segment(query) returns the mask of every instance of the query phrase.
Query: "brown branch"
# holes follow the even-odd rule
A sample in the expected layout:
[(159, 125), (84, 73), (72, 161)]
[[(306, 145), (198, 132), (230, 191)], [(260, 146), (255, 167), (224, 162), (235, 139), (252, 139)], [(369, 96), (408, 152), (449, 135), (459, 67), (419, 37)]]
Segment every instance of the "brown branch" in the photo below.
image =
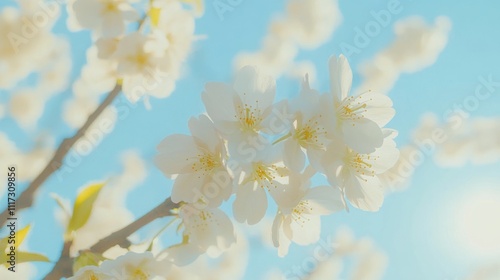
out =
[[(102, 239), (91, 247), (90, 247), (89, 251), (100, 255), (110, 248), (116, 245), (123, 245), (128, 244), (127, 248), (130, 244), (127, 238), (132, 234), (144, 226), (157, 219), (162, 217), (171, 216), (171, 210), (180, 206), (172, 201), (168, 197), (165, 201), (127, 226), (117, 231)], [(58, 280), (62, 277), (70, 277), (72, 273), (73, 258), (70, 257), (69, 252), (69, 247), (65, 248), (68, 242), (66, 242), (60, 258), (49, 274), (43, 279), (50, 279), (48, 280), (56, 279)], [(72, 246), (70, 242), (68, 246)]]
[[(19, 197), (16, 202), (16, 211), (30, 207), (32, 205), (35, 194), (42, 184), (56, 171), (60, 168), (65, 157), (77, 141), (83, 137), (89, 128), (118, 95), (121, 90), (121, 85), (116, 85), (114, 89), (109, 93), (105, 99), (93, 113), (89, 117), (85, 123), (76, 133), (73, 137), (64, 139), (54, 154), (53, 158), (49, 162), (43, 170), (31, 183), (28, 187)], [(5, 209), (0, 215), (0, 222), (2, 225), (6, 222), (9, 215), (8, 209)]]
[(69, 277), (73, 274), (72, 267), (73, 263), (73, 259), (71, 258), (70, 257), (70, 250), (72, 243), (72, 241), (66, 241), (64, 244), (60, 257), (56, 264), (53, 268), (43, 279), (48, 280), (59, 280), (63, 277)]
[(172, 202), (170, 197), (163, 202), (159, 205), (138, 219), (127, 226), (113, 233), (106, 238), (102, 239), (91, 247), (90, 246), (90, 251), (94, 253), (102, 254), (107, 250), (112, 247), (119, 244), (127, 244), (127, 237), (138, 230), (156, 219), (172, 215), (170, 211), (180, 206)]

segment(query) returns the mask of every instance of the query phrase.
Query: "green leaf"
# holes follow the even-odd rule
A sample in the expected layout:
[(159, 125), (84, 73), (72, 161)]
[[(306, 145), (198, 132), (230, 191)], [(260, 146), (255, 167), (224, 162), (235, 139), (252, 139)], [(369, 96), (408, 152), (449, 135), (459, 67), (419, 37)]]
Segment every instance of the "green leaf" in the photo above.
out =
[(24, 252), (18, 252), (17, 254), (16, 261), (17, 263), (30, 262), (50, 262), (50, 260), (45, 256), (41, 254), (36, 253)]
[(29, 231), (31, 226), (29, 225), (27, 225), (27, 226), (20, 230), (16, 233), (16, 247), (19, 247), (25, 239)]
[(87, 266), (99, 266), (99, 264), (103, 261), (107, 259), (100, 254), (96, 254), (89, 251), (84, 251), (77, 257), (75, 259), (73, 263), (73, 272), (75, 273), (81, 268)]
[[(30, 225), (27, 225), (27, 226), (20, 230), (16, 232), (16, 243), (11, 245), (15, 245), (17, 248), (23, 242), (30, 229)], [(7, 251), (8, 246), (9, 248), (8, 239), (9, 235), (0, 240), (0, 252), (4, 252)]]
[(160, 13), (161, 13), (161, 9), (156, 7), (152, 7), (149, 11), (148, 14), (150, 18), (151, 24), (153, 27), (157, 27), (159, 23)]
[(102, 188), (106, 184), (102, 183), (97, 183), (91, 185), (87, 187), (77, 196), (73, 209), (73, 213), (67, 228), (67, 234), (77, 230), (86, 224), (93, 208), (93, 206)]

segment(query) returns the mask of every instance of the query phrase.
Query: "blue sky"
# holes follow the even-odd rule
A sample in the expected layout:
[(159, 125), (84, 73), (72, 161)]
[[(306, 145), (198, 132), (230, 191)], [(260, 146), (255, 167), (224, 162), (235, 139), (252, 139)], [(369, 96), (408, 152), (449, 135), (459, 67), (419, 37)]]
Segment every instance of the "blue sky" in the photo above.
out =
[[(25, 223), (34, 221), (35, 227), (28, 244), (32, 251), (47, 253), (53, 260), (57, 257), (61, 244), (62, 231), (54, 220), (52, 213), (56, 206), (48, 194), (54, 191), (64, 197), (74, 197), (77, 188), (93, 180), (101, 180), (121, 171), (120, 156), (124, 150), (137, 150), (149, 163), (149, 176), (145, 183), (130, 194), (127, 204), (137, 216), (145, 213), (169, 194), (172, 182), (162, 176), (151, 162), (156, 146), (165, 136), (175, 133), (188, 133), (187, 122), (190, 117), (205, 112), (200, 96), (206, 81), (230, 81), (233, 75), (232, 60), (238, 52), (256, 50), (260, 45), (270, 20), (284, 9), (285, 1), (244, 0), (230, 12), (225, 13), (223, 21), (219, 18), (210, 0), (206, 0), (206, 13), (197, 22), (197, 34), (206, 35), (205, 39), (196, 42), (185, 71), (184, 78), (180, 80), (173, 95), (166, 99), (152, 101), (152, 110), (147, 110), (141, 105), (136, 106), (127, 118), (118, 122), (114, 130), (81, 164), (70, 176), (66, 176), (62, 182), (52, 178), (47, 181), (35, 204), (36, 211), (31, 210), (22, 216)], [(355, 210), (325, 218), (323, 222), (323, 237), (330, 235), (343, 225), (350, 227), (357, 237), (370, 236), (378, 247), (386, 252), (390, 263), (383, 279), (462, 279), (478, 260), (471, 257), (449, 238), (454, 230), (445, 223), (448, 203), (471, 189), (500, 188), (499, 164), (480, 166), (469, 165), (453, 169), (444, 169), (437, 166), (430, 158), (417, 170), (407, 191), (389, 195), (380, 211), (374, 214)], [(493, 80), (500, 80), (500, 38), (498, 34), (500, 2), (478, 1), (472, 4), (468, 1), (402, 1), (403, 12), (393, 16), (391, 24), (400, 19), (415, 15), (424, 17), (431, 24), (437, 16), (444, 15), (450, 18), (453, 25), (447, 46), (434, 65), (416, 73), (402, 75), (390, 93), (397, 114), (388, 126), (399, 130), (398, 145), (408, 144), (412, 130), (418, 125), (422, 114), (430, 111), (441, 117), (445, 111), (471, 94), (478, 83), (478, 77), (492, 75)], [(315, 63), (318, 73), (317, 89), (328, 91), (327, 59), (334, 54), (340, 54), (340, 43), (353, 41), (355, 27), (362, 27), (372, 19), (370, 12), (385, 9), (388, 1), (340, 0), (343, 21), (329, 42), (314, 51), (302, 51), (298, 58), (307, 58)], [(71, 96), (68, 90), (50, 101), (36, 133), (26, 133), (20, 130), (12, 119), (0, 119), (0, 129), (8, 134), (22, 148), (28, 150), (33, 144), (32, 140), (39, 132), (49, 132), (59, 140), (74, 133), (61, 121), (61, 104)], [(285, 271), (294, 265), (298, 265), (314, 246), (304, 247), (292, 245), (289, 257), (282, 259), (273, 251), (256, 244), (251, 253), (246, 279), (256, 279), (275, 266)], [(89, 32), (68, 33), (62, 19), (55, 28), (55, 32), (68, 38), (71, 42), (74, 65), (72, 79), (76, 78), (85, 59), (85, 50), (90, 45)], [(350, 57), (350, 62), (354, 72), (354, 85), (362, 81), (356, 68), (390, 43), (395, 36), (390, 26), (383, 29), (361, 53)], [(499, 116), (500, 94), (495, 93), (470, 116), (482, 117)], [(278, 84), (278, 98), (288, 98), (298, 93), (299, 83), (289, 79), (279, 79)], [(38, 265), (41, 275), (50, 269), (50, 265)], [(5, 98), (6, 92), (1, 92), (0, 98)]]

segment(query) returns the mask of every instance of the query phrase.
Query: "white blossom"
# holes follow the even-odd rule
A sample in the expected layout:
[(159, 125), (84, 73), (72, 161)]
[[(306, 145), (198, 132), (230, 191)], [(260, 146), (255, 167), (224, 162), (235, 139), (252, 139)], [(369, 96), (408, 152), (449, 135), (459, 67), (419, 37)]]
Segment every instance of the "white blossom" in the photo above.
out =
[(353, 95), (349, 96), (352, 82), (352, 71), (346, 58), (342, 54), (338, 57), (332, 57), (329, 62), (330, 66), (330, 71), (331, 93), (333, 100), (333, 110), (337, 116), (330, 118), (331, 125), (341, 137), (346, 144), (353, 149), (361, 153), (370, 153), (382, 145), (383, 140), (383, 136), (381, 128), (391, 120), (395, 113), (393, 108), (391, 99), (384, 95), (371, 92), (367, 92), (357, 95)]
[(345, 205), (341, 197), (340, 191), (329, 186), (321, 186), (310, 188), (310, 178), (314, 173), (309, 168), (302, 174), (292, 176), (289, 186), (279, 188), (271, 192), (278, 205), (278, 211), (273, 224), (272, 233), (274, 246), (278, 248), (279, 255), (283, 257), (288, 253), (288, 247), (292, 241), (301, 245), (308, 245), (318, 241), (321, 233), (321, 223), (320, 216), (330, 214), (345, 209)]
[(359, 153), (338, 141), (334, 141), (327, 149), (327, 153), (323, 159), (326, 174), (330, 183), (334, 186), (339, 186), (353, 206), (360, 209), (368, 211), (377, 211), (382, 205), (384, 198), (384, 190), (378, 175), (385, 172), (395, 164), (399, 156), (399, 152), (393, 139), (397, 134), (394, 130), (384, 129), (384, 140), (383, 145), (372, 153), (365, 154)]
[(78, 31), (84, 29), (89, 29), (96, 33), (98, 36), (102, 36), (107, 38), (120, 36), (126, 31), (126, 23), (139, 20), (139, 16), (131, 4), (138, 1), (134, 0), (71, 0), (67, 5), (68, 19), (67, 26), (72, 31)]
[[(159, 153), (155, 159), (156, 166), (168, 177), (176, 176), (171, 196), (173, 202), (185, 202), (194, 203), (201, 199), (205, 203), (211, 207), (215, 207), (221, 204), (223, 200), (227, 200), (232, 192), (232, 178), (225, 165), (227, 154), (225, 144), (223, 140), (215, 129), (213, 123), (204, 114), (197, 118), (192, 118), (189, 123), (192, 136), (184, 135), (172, 135), (163, 140), (158, 147)], [(214, 196), (210, 189), (215, 187), (218, 191)], [(207, 197), (206, 193), (210, 193), (210, 197)]]

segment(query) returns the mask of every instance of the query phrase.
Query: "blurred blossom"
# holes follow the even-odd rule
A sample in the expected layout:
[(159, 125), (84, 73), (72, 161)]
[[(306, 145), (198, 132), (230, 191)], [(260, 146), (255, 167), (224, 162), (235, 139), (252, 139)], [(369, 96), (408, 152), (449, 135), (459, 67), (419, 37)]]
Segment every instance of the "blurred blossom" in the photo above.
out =
[(74, 128), (78, 128), (82, 126), (85, 122), (90, 114), (99, 106), (98, 102), (93, 98), (77, 97), (76, 98), (69, 100), (64, 104), (63, 111), (63, 119), (70, 127)]
[[(181, 69), (191, 49), (191, 45), (195, 39), (194, 32), (195, 22), (194, 13), (188, 10), (178, 1), (152, 1), (145, 12), (149, 17), (139, 20), (136, 9), (130, 5), (138, 1), (126, 0), (119, 0), (89, 1), (73, 0), (68, 5), (68, 25), (71, 30), (90, 29), (94, 31), (93, 36), (94, 44), (87, 52), (87, 64), (82, 68), (81, 76), (73, 86), (74, 95), (80, 96), (80, 100), (111, 91), (117, 83), (122, 85), (123, 92), (130, 102), (134, 103), (143, 98), (146, 103), (150, 95), (159, 98), (167, 97), (175, 90), (175, 81), (181, 76)], [(127, 33), (125, 28), (129, 22), (136, 22), (140, 24), (139, 30)], [(103, 11), (97, 18), (88, 16), (96, 11)], [(82, 105), (88, 104), (92, 101), (84, 101)]]
[(59, 17), (59, 6), (54, 3), (48, 3), (36, 0), (20, 0), (21, 10), (9, 6), (2, 10), (0, 17), (0, 37), (5, 36), (0, 42), (0, 88), (10, 89), (23, 82), (32, 74), (36, 74), (36, 80), (35, 85), (26, 86), (12, 90), (10, 97), (8, 110), (9, 114), (23, 129), (32, 131), (43, 113), (45, 105), (50, 98), (66, 89), (72, 65), (69, 44), (66, 40), (51, 33), (52, 26)]
[[(117, 80), (116, 67), (117, 63), (111, 61), (98, 58), (98, 47), (92, 46), (87, 51), (87, 63), (82, 67), (81, 75), (73, 84), (72, 89), (73, 97), (65, 102), (63, 109), (63, 119), (71, 128), (78, 128), (82, 126), (88, 118), (95, 110), (99, 104), (99, 96), (112, 90), (115, 86)], [(111, 106), (104, 111), (100, 118), (109, 118), (114, 125), (117, 116), (113, 116), (115, 109)]]
[(85, 266), (77, 271), (74, 276), (67, 279), (70, 280), (99, 279), (139, 279), (143, 280), (158, 279), (164, 279), (170, 269), (170, 266), (156, 260), (151, 252), (138, 253), (132, 252), (127, 252), (127, 253), (113, 260), (106, 260), (98, 266)]
[(294, 63), (297, 53), (299, 49), (315, 49), (328, 41), (339, 24), (342, 18), (336, 0), (291, 0), (287, 2), (285, 14), (278, 17), (270, 23), (268, 33), (263, 40), (262, 48), (254, 52), (241, 52), (234, 60), (236, 70), (246, 65), (253, 65), (257, 66), (267, 74), (277, 78), (285, 74), (289, 76), (301, 78), (307, 74), (309, 74), (311, 81), (315, 81), (315, 71), (312, 64), (309, 64), (305, 67)]
[(0, 89), (8, 89), (13, 87), (31, 73), (38, 71), (42, 68), (53, 50), (59, 42), (56, 38), (50, 31), (53, 25), (59, 16), (59, 12), (56, 8), (52, 14), (43, 14), (45, 21), (39, 23), (34, 20), (32, 13), (39, 11), (40, 8), (33, 10), (21, 10), (11, 7), (4, 7), (0, 13)]
[[(302, 263), (293, 267), (284, 273), (273, 272), (267, 279), (271, 280), (294, 279), (315, 280), (334, 279), (373, 280), (382, 279), (386, 269), (388, 261), (386, 254), (381, 251), (374, 245), (372, 240), (368, 238), (355, 239), (351, 231), (346, 228), (340, 228), (332, 240), (328, 240), (317, 247), (327, 251), (321, 254), (314, 250), (314, 254), (304, 259)], [(325, 242), (327, 246), (331, 246), (331, 251), (324, 247)]]
[(78, 31), (84, 29), (90, 29), (98, 36), (102, 36), (107, 38), (116, 37), (124, 34), (126, 27), (126, 23), (138, 20), (139, 16), (136, 10), (130, 5), (139, 0), (70, 0), (67, 5), (68, 19), (67, 21), (68, 29), (72, 31)]
[(365, 63), (361, 68), (361, 72), (364, 78), (363, 82), (357, 90), (359, 92), (364, 92), (370, 90), (382, 93), (388, 93), (402, 73), (413, 73), (428, 67), (433, 64), (448, 42), (448, 34), (451, 28), (451, 23), (449, 19), (443, 16), (436, 18), (435, 23), (430, 26), (426, 24), (424, 19), (420, 17), (415, 16), (400, 21), (395, 24), (394, 29), (396, 37), (392, 44), (378, 53), (371, 61)]
[[(344, 275), (346, 274), (345, 267), (347, 267), (344, 262), (347, 257), (352, 257), (356, 260), (350, 272), (346, 273), (350, 275), (347, 279), (360, 280), (373, 280), (382, 279), (384, 273), (387, 266), (387, 257), (385, 253), (376, 248), (372, 240), (368, 238), (355, 239), (352, 233), (349, 229), (344, 228), (339, 230), (334, 241), (336, 247), (333, 254), (330, 258), (330, 263), (326, 262), (319, 265), (317, 272), (338, 274), (338, 268), (341, 267)], [(330, 274), (317, 274), (313, 273), (311, 279), (326, 279), (333, 278)], [(325, 265), (327, 266), (332, 265), (333, 267), (329, 269), (324, 267)], [(337, 265), (333, 263), (338, 262)]]
[[(25, 152), (19, 149), (13, 141), (4, 133), (0, 133), (0, 164), (2, 168), (7, 169), (8, 166), (22, 166), (23, 172), (16, 173), (18, 182), (29, 181), (33, 179), (43, 170), (53, 153), (51, 137), (47, 139), (41, 138), (40, 140), (33, 149), (28, 152)], [(5, 188), (0, 188), (0, 195), (7, 189)]]
[(16, 272), (13, 273), (12, 271), (8, 270), (6, 266), (2, 265), (1, 267), (0, 265), (0, 279), (13, 279), (12, 276), (14, 273), (16, 277), (16, 279), (33, 279), (37, 275), (37, 271), (34, 264), (30, 263), (19, 263), (21, 264), (16, 264)]
[(46, 59), (43, 63), (44, 69), (40, 73), (40, 91), (47, 96), (51, 96), (52, 94), (61, 92), (67, 88), (69, 77), (72, 67), (72, 63), (70, 55), (70, 47), (69, 42), (64, 39), (58, 38), (54, 41), (54, 45)]
[(418, 151), (418, 148), (413, 145), (407, 145), (399, 148), (400, 152), (400, 156), (393, 167), (382, 173), (378, 177), (382, 183), (383, 189), (387, 192), (393, 192), (402, 191), (406, 189), (409, 184), (415, 168), (417, 167), (414, 163), (413, 158)]
[(432, 115), (423, 116), (420, 126), (415, 129), (414, 140), (420, 142), (428, 141), (433, 139), (432, 133), (437, 130), (443, 130), (445, 140), (441, 143), (434, 143), (435, 149), (431, 152), (435, 152), (434, 158), (438, 164), (444, 167), (448, 167), (461, 166), (469, 162), (473, 164), (490, 164), (496, 162), (500, 159), (500, 134), (497, 132), (500, 131), (500, 119), (496, 117), (467, 118), (462, 120), (459, 126), (452, 122), (439, 123), (436, 117)]
[[(99, 57), (99, 53), (102, 53), (106, 47), (98, 41), (95, 46), (92, 46), (88, 49), (86, 54), (87, 62), (82, 68), (81, 75), (77, 81), (73, 85), (73, 95), (81, 97), (95, 97), (108, 92), (112, 90), (114, 87), (118, 78), (116, 67), (117, 67), (117, 62), (102, 58)], [(117, 44), (113, 41), (112, 43)]]
[(311, 49), (315, 49), (330, 39), (333, 32), (341, 22), (341, 15), (336, 0), (289, 0), (287, 6), (285, 16), (276, 20), (272, 23), (270, 28), (272, 32), (282, 38), (286, 38), (295, 42), (302, 48)]
[(44, 99), (42, 95), (40, 95), (38, 91), (34, 89), (20, 89), (22, 90), (15, 91), (10, 100), (9, 105), (9, 112), (12, 117), (19, 123), (21, 127), (31, 130), (36, 127), (37, 123), (41, 116), (43, 112)]

